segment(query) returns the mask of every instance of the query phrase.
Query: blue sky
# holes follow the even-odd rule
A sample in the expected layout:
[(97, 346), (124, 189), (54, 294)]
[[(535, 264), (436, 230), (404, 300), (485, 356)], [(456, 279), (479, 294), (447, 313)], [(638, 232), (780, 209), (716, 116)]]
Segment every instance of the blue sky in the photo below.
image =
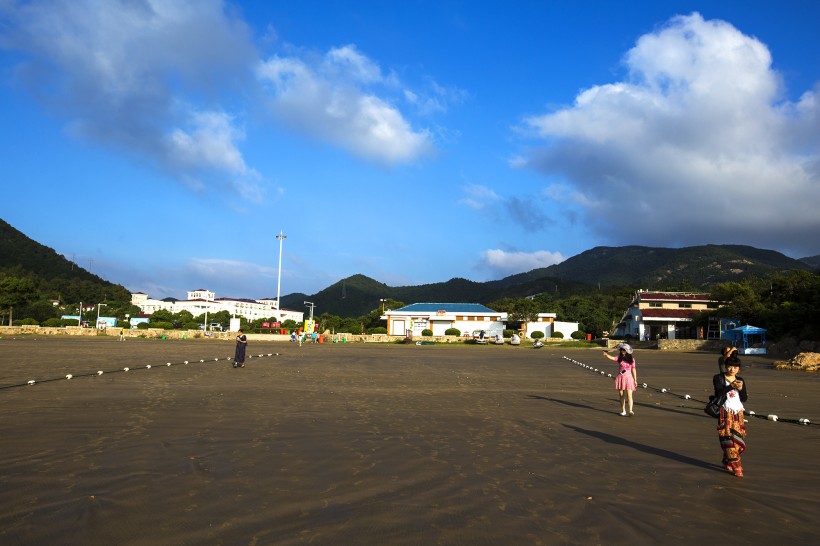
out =
[(315, 292), (358, 272), (395, 287), (440, 282), (456, 277), (484, 281), (551, 265), (596, 246), (640, 245), (677, 247), (711, 243), (744, 244), (777, 250), (796, 258), (820, 254), (820, 54), (820, 3), (808, 1), (631, 1), (551, 2), (345, 1), (263, 2), (124, 0), (0, 1), (0, 219), (105, 279), (154, 297), (184, 297), (187, 290), (207, 287), (222, 297), (276, 297), (280, 230), (284, 235), (280, 294)]

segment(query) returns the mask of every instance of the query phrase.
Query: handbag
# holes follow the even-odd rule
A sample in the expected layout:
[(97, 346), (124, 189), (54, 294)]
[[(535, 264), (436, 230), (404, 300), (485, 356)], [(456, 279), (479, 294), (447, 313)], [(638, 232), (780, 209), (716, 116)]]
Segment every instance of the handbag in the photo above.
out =
[(724, 394), (719, 397), (713, 396), (715, 395), (710, 395), (709, 400), (704, 408), (704, 412), (709, 415), (715, 418), (719, 418), (721, 409), (726, 401), (726, 395)]

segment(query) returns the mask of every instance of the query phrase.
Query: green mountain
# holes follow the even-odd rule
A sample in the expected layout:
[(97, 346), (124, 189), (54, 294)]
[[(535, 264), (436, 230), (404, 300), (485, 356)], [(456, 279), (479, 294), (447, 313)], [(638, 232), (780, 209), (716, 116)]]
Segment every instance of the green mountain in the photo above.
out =
[(43, 297), (58, 299), (64, 302), (93, 301), (119, 301), (123, 303), (130, 302), (130, 293), (122, 286), (111, 283), (85, 270), (50, 248), (31, 239), (0, 218), (0, 274), (28, 277), (34, 280), (38, 291)]
[[(340, 281), (313, 295), (294, 293), (282, 297), (282, 307), (305, 311), (305, 300), (314, 303), (318, 314), (327, 313), (344, 317), (358, 317), (380, 307), (380, 299), (391, 299), (409, 304), (419, 302), (465, 302), (486, 304), (505, 298), (515, 298), (547, 293), (559, 297), (590, 294), (605, 288), (673, 290), (677, 289), (706, 290), (713, 284), (740, 280), (748, 276), (763, 277), (772, 273), (794, 270), (816, 270), (820, 257), (792, 259), (778, 252), (741, 245), (705, 245), (677, 249), (636, 246), (614, 247), (596, 247), (568, 259), (562, 263), (493, 281), (477, 282), (457, 277), (444, 282), (413, 286), (392, 287), (363, 275), (355, 275)], [(116, 300), (126, 306), (131, 296), (124, 287), (106, 281), (71, 262), (51, 249), (32, 240), (0, 219), (0, 274), (33, 277), (42, 296), (68, 302)]]
[(740, 245), (705, 245), (678, 249), (635, 246), (593, 248), (556, 265), (510, 276), (500, 280), (480, 283), (456, 277), (446, 282), (415, 286), (391, 287), (363, 275), (356, 275), (342, 280), (314, 295), (293, 294), (282, 297), (283, 308), (302, 310), (306, 300), (316, 304), (316, 312), (349, 317), (361, 316), (379, 307), (380, 299), (393, 299), (407, 304), (419, 302), (457, 302), (488, 303), (504, 298), (524, 297), (546, 292), (557, 296), (586, 295), (603, 288), (621, 287), (629, 290), (644, 289), (669, 290), (707, 290), (711, 285), (739, 280), (752, 275), (762, 277), (772, 273), (794, 270), (811, 270), (810, 265), (777, 252)]
[(812, 269), (816, 271), (820, 270), (820, 254), (815, 256), (801, 258), (798, 260), (808, 265)]

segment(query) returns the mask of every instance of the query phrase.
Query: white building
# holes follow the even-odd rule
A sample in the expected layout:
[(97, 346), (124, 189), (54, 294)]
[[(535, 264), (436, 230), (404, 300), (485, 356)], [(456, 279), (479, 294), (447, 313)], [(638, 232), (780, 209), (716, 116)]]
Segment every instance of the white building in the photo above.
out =
[[(387, 321), (387, 330), (389, 335), (406, 335), (409, 331), (415, 336), (421, 335), (422, 330), (428, 329), (432, 331), (434, 336), (442, 336), (447, 329), (456, 328), (464, 334), (483, 329), (488, 337), (503, 333), (508, 319), (507, 313), (497, 312), (481, 304), (469, 303), (416, 303), (394, 310), (387, 310), (381, 318)], [(524, 323), (525, 337), (530, 337), (533, 332), (540, 331), (550, 338), (554, 332), (559, 331), (567, 338), (578, 329), (578, 323), (561, 322), (555, 321), (556, 313), (540, 313), (536, 321)]]
[(142, 313), (151, 315), (158, 310), (163, 309), (176, 313), (183, 311), (188, 311), (195, 317), (204, 313), (213, 314), (220, 311), (228, 311), (232, 317), (243, 317), (250, 321), (260, 319), (271, 319), (282, 322), (289, 319), (299, 323), (303, 322), (304, 312), (278, 308), (278, 300), (271, 298), (264, 298), (256, 300), (228, 298), (216, 298), (214, 292), (202, 289), (188, 291), (186, 300), (167, 301), (152, 299), (142, 292), (132, 293), (131, 304), (140, 307)]
[(661, 292), (638, 290), (635, 294), (631, 303), (616, 327), (613, 335), (621, 337), (629, 337), (640, 340), (659, 339), (706, 339), (705, 333), (694, 327), (693, 320), (696, 313), (718, 308), (718, 302), (713, 301), (708, 293), (668, 292)]

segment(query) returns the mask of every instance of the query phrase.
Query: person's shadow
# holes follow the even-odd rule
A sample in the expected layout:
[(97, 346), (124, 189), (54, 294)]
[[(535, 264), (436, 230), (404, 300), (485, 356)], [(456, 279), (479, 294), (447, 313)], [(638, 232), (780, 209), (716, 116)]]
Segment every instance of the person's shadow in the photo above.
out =
[(537, 395), (526, 395), (530, 399), (535, 399), (548, 401), (557, 403), (572, 407), (596, 411), (609, 414), (613, 412), (611, 411), (575, 402)]
[(720, 466), (696, 459), (671, 451), (643, 444), (629, 440), (603, 432), (584, 429), (579, 427), (561, 423), (565, 427), (571, 429), (579, 433), (587, 435), (612, 444), (625, 446), (655, 456), (667, 458), (675, 461), (710, 470), (722, 470)]

